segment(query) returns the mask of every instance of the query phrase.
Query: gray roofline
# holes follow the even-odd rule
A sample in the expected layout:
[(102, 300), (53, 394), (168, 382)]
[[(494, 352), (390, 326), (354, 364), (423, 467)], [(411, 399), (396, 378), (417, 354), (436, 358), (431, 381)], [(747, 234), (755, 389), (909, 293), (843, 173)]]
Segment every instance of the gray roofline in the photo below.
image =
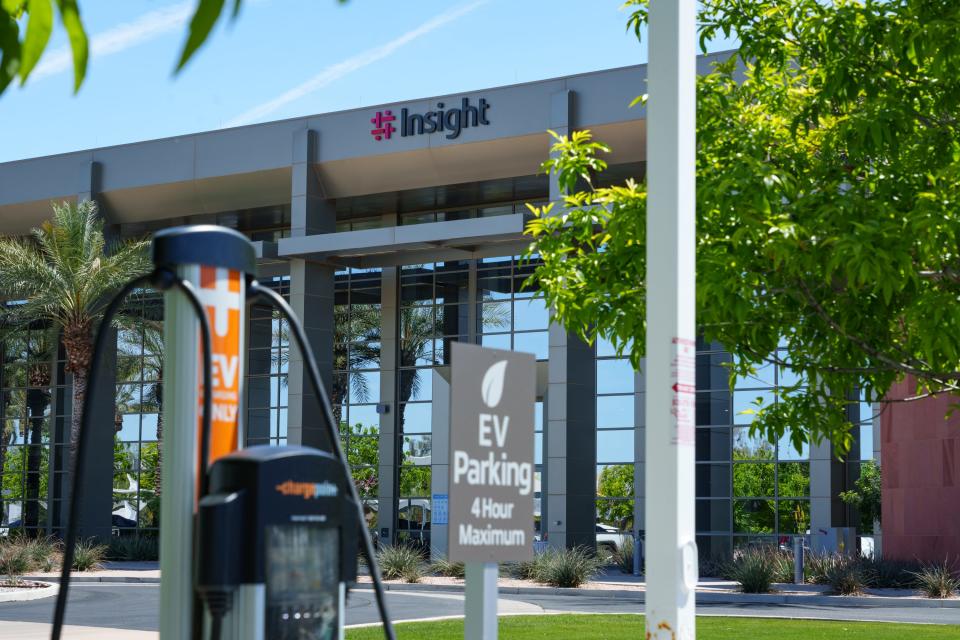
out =
[[(408, 102), (419, 101), (430, 101), (446, 96), (538, 85), (601, 74), (646, 67), (646, 63), (607, 68), (567, 75), (496, 86), (490, 86), (465, 91), (454, 94), (438, 94), (431, 96), (408, 98), (387, 103), (378, 104), (304, 115), (288, 118), (231, 127), (226, 127), (157, 138), (150, 138), (113, 145), (102, 146), (39, 156), (33, 156), (0, 162), (0, 168), (17, 163), (52, 158), (60, 158), (128, 147), (148, 143), (217, 134), (227, 131), (234, 131), (326, 116), (381, 109)], [(719, 58), (734, 54), (737, 50), (727, 50), (698, 56), (703, 59)]]

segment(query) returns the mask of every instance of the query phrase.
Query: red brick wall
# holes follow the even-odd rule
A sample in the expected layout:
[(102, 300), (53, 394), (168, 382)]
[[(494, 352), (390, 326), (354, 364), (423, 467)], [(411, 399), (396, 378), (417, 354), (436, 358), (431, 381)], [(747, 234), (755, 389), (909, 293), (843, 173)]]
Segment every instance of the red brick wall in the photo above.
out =
[[(882, 513), (883, 557), (936, 562), (960, 557), (960, 411), (945, 419), (951, 403), (960, 402), (958, 398), (945, 396), (915, 402), (887, 404), (881, 418)], [(890, 398), (902, 398), (914, 393), (913, 386), (909, 381), (895, 386), (891, 391)]]

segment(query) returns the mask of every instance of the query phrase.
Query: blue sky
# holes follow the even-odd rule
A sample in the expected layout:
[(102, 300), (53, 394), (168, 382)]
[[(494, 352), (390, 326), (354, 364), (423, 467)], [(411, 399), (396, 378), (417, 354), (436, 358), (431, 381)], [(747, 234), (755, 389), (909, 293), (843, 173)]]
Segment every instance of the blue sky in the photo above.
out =
[(452, 93), (645, 62), (647, 49), (625, 30), (626, 12), (621, 10), (622, 0), (441, 0), (423, 1), (352, 0), (344, 6), (332, 0), (246, 0), (239, 20), (221, 26), (184, 71), (174, 77), (172, 71), (193, 6), (193, 0), (132, 0), (80, 2), (92, 49), (87, 78), (79, 93), (74, 96), (64, 33), (55, 33), (46, 54), (25, 87), (11, 86), (0, 98), (0, 162), (382, 103), (439, 94)]

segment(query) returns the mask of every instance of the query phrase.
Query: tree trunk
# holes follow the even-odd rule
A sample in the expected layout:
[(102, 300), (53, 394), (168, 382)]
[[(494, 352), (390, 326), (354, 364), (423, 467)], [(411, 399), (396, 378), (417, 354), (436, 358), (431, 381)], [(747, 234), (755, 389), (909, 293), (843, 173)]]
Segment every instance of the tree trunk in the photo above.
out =
[(76, 466), (76, 460), (83, 407), (87, 399), (87, 371), (84, 367), (82, 370), (74, 371), (73, 376), (72, 411), (71, 416), (70, 439), (70, 473), (73, 474)]
[(93, 343), (92, 327), (90, 322), (81, 322), (64, 326), (62, 338), (67, 361), (65, 371), (73, 375), (73, 390), (70, 435), (70, 474), (75, 469), (80, 427), (83, 409), (87, 398), (88, 370), (92, 359)]

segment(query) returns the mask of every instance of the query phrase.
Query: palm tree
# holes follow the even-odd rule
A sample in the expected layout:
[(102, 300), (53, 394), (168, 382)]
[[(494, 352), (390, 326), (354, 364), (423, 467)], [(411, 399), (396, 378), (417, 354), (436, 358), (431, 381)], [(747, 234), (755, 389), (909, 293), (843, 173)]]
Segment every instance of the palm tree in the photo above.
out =
[(32, 230), (29, 238), (0, 238), (0, 296), (24, 302), (8, 308), (7, 312), (23, 319), (46, 322), (59, 330), (66, 355), (65, 371), (73, 375), (73, 394), (70, 436), (71, 459), (75, 458), (82, 408), (86, 399), (87, 371), (92, 357), (94, 329), (112, 295), (130, 280), (147, 272), (150, 265), (145, 241), (117, 243), (108, 250), (95, 203), (86, 201), (75, 206), (67, 203), (53, 205), (53, 219)]

